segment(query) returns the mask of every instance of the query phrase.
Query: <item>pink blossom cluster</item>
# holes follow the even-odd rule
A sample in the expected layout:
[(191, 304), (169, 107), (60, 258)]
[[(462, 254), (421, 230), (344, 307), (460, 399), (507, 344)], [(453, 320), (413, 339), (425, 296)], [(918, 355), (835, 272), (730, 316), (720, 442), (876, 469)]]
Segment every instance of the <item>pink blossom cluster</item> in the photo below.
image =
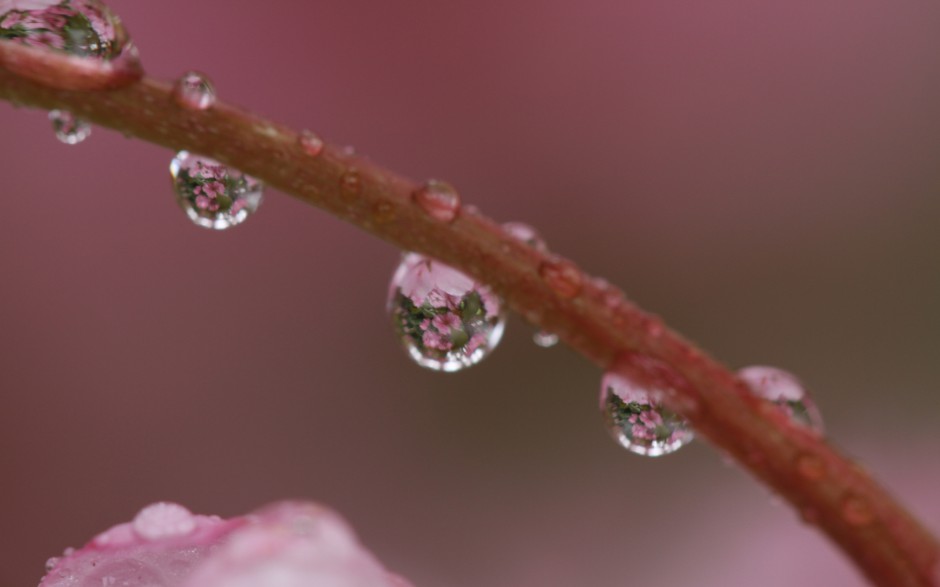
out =
[(660, 430), (664, 423), (661, 413), (657, 410), (651, 408), (643, 411), (638, 414), (631, 414), (627, 421), (631, 424), (631, 436), (635, 439), (651, 441), (659, 440)]
[(63, 557), (50, 559), (39, 587), (97, 587), (145, 585), (149, 587), (308, 587), (411, 587), (406, 580), (385, 570), (377, 560), (361, 546), (346, 522), (329, 509), (312, 503), (282, 502), (248, 515), (227, 520), (212, 516), (194, 515), (178, 504), (160, 503), (145, 507), (131, 522), (118, 525), (98, 535), (80, 549), (68, 549)]
[(196, 157), (192, 157), (186, 165), (186, 170), (192, 183), (191, 188), (194, 197), (193, 202), (196, 208), (202, 211), (213, 213), (219, 212), (222, 207), (220, 197), (227, 197), (234, 200), (227, 211), (234, 214), (245, 207), (247, 203), (228, 194), (228, 189), (229, 172), (226, 166)]

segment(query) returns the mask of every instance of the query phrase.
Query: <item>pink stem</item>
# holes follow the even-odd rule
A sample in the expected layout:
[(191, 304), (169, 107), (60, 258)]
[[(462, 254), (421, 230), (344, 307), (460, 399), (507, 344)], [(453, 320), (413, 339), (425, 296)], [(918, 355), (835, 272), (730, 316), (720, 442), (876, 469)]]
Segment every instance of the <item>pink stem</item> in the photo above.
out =
[(90, 87), (123, 87), (107, 91), (75, 91), (61, 88), (88, 87), (69, 83), (84, 76), (71, 58), (0, 42), (0, 99), (41, 108), (68, 110), (95, 123), (173, 150), (190, 150), (235, 167), (292, 196), (319, 207), (403, 249), (431, 255), (487, 283), (529, 321), (558, 334), (563, 341), (602, 368), (613, 368), (676, 391), (669, 401), (707, 440), (734, 458), (794, 506), (806, 522), (817, 526), (847, 553), (872, 583), (886, 587), (933, 587), (940, 553), (936, 539), (864, 470), (813, 433), (790, 424), (783, 414), (753, 396), (732, 372), (609, 287), (583, 274), (573, 263), (535, 249), (506, 234), (496, 222), (465, 206), (451, 223), (435, 218), (413, 202), (417, 183), (329, 145), (313, 156), (302, 146), (295, 131), (221, 102), (206, 111), (183, 110), (172, 101), (170, 85), (146, 78), (134, 82), (134, 75), (113, 75), (108, 83)]

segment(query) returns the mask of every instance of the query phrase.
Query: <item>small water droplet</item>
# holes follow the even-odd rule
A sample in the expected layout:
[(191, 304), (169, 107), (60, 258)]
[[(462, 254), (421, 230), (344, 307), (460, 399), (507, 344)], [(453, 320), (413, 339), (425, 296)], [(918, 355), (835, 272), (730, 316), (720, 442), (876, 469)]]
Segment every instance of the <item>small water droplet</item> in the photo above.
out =
[(501, 339), (505, 325), (505, 315), (502, 302), (487, 286), (460, 272), (436, 260), (414, 253), (408, 253), (402, 260), (391, 281), (388, 300), (388, 309), (395, 328), (410, 356), (421, 366), (438, 371), (453, 372), (478, 363), (491, 353)]
[(545, 330), (540, 330), (533, 334), (533, 343), (542, 348), (549, 348), (555, 346), (559, 341), (558, 335)]
[(552, 259), (541, 264), (539, 268), (539, 274), (547, 284), (556, 294), (565, 299), (571, 299), (580, 294), (583, 284), (583, 279), (582, 274), (578, 267), (569, 261), (562, 259)]
[(355, 168), (350, 168), (340, 177), (340, 187), (343, 194), (348, 197), (358, 195), (362, 190), (362, 179), (359, 171)]
[(638, 455), (654, 457), (672, 453), (690, 442), (694, 436), (691, 428), (685, 420), (662, 405), (662, 392), (644, 388), (632, 380), (616, 372), (608, 372), (604, 375), (601, 386), (600, 404), (605, 423), (611, 435), (626, 449)]
[(649, 337), (656, 338), (661, 337), (664, 331), (664, 327), (661, 321), (656, 318), (647, 316), (642, 319), (643, 327)]
[(324, 148), (324, 141), (316, 134), (306, 129), (305, 131), (301, 132), (298, 139), (300, 145), (309, 156), (316, 157), (320, 155)]
[(191, 71), (182, 75), (175, 83), (172, 95), (176, 104), (183, 108), (191, 110), (205, 110), (211, 107), (216, 101), (216, 94), (213, 85), (207, 76), (198, 72)]
[(46, 573), (49, 573), (53, 571), (59, 562), (60, 559), (57, 557), (52, 557), (46, 560), (45, 569)]
[(792, 422), (820, 433), (824, 430), (822, 418), (814, 402), (801, 382), (792, 374), (780, 369), (764, 366), (751, 366), (739, 370), (737, 374), (740, 379), (745, 382), (751, 391), (757, 396), (770, 402), (787, 415)]
[(48, 115), (50, 121), (57, 139), (64, 144), (73, 145), (83, 142), (91, 135), (92, 129), (91, 125), (84, 120), (77, 117), (70, 112), (61, 110), (51, 110)]
[(826, 476), (826, 467), (824, 462), (819, 456), (807, 453), (797, 457), (796, 466), (798, 473), (804, 478), (810, 481), (818, 481), (822, 479)]
[(443, 181), (432, 179), (412, 194), (413, 199), (423, 211), (436, 220), (447, 223), (452, 222), (458, 215), (460, 208), (460, 196), (454, 187)]
[(170, 170), (178, 203), (192, 222), (202, 227), (221, 230), (240, 224), (250, 215), (258, 209), (263, 197), (263, 184), (254, 178), (224, 165), (212, 159), (180, 151), (172, 160)]
[(866, 500), (859, 496), (850, 494), (843, 500), (841, 509), (843, 518), (847, 523), (853, 526), (860, 527), (865, 526), (873, 522), (875, 518), (875, 514)]
[(546, 242), (540, 236), (534, 228), (527, 224), (519, 222), (508, 222), (501, 225), (507, 234), (527, 244), (539, 252), (546, 252), (548, 249)]
[(153, 541), (168, 538), (188, 535), (196, 529), (196, 520), (192, 513), (183, 506), (173, 503), (159, 502), (146, 507), (137, 514), (132, 523), (133, 531), (143, 539)]

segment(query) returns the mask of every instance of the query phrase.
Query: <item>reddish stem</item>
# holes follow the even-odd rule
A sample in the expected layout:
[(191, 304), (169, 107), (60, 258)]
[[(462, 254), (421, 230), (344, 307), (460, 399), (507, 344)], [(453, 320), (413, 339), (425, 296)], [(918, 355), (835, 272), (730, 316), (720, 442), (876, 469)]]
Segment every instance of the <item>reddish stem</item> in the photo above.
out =
[(940, 553), (936, 539), (862, 469), (809, 430), (791, 425), (784, 415), (751, 394), (732, 372), (609, 287), (583, 274), (573, 263), (539, 251), (506, 234), (498, 224), (466, 206), (451, 223), (437, 220), (413, 202), (412, 194), (420, 187), (410, 180), (330, 145), (314, 156), (301, 145), (297, 132), (221, 102), (206, 111), (187, 111), (173, 103), (170, 85), (146, 78), (135, 82), (132, 76), (93, 77), (123, 87), (112, 91), (74, 91), (61, 88), (88, 87), (68, 82), (84, 78), (73, 58), (0, 43), (0, 99), (42, 108), (68, 110), (95, 123), (173, 150), (187, 150), (209, 156), (251, 175), (284, 192), (326, 210), (406, 250), (429, 254), (489, 284), (529, 321), (552, 332), (595, 363), (673, 390), (669, 403), (692, 423), (700, 435), (734, 458), (794, 506), (806, 522), (818, 526), (849, 555), (874, 584), (889, 587), (933, 587)]

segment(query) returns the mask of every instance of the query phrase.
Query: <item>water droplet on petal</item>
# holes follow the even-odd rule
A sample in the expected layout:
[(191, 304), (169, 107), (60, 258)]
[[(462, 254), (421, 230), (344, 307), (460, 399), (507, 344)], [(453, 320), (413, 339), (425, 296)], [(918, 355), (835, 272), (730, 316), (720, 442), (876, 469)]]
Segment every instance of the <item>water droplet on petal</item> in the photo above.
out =
[(546, 242), (540, 236), (534, 228), (529, 225), (519, 222), (507, 222), (502, 225), (507, 234), (527, 244), (539, 252), (546, 252), (548, 249)]
[(533, 342), (538, 346), (542, 348), (549, 348), (555, 346), (559, 341), (558, 335), (544, 330), (540, 330), (533, 335)]
[(489, 355), (501, 339), (505, 324), (505, 315), (502, 302), (489, 287), (438, 261), (415, 253), (409, 253), (402, 260), (391, 281), (388, 302), (388, 307), (394, 326), (410, 356), (420, 365), (433, 370), (453, 372), (477, 363)]
[(45, 570), (48, 574), (53, 571), (59, 562), (60, 559), (57, 557), (52, 557), (46, 560), (45, 566)]
[(254, 178), (224, 165), (212, 159), (180, 151), (172, 160), (170, 169), (178, 203), (192, 222), (203, 227), (219, 230), (223, 230), (241, 223), (258, 208), (262, 200), (263, 184)]
[(311, 131), (305, 130), (299, 136), (299, 143), (307, 154), (312, 157), (316, 157), (320, 155), (324, 148), (324, 141), (316, 134)]
[(48, 115), (50, 121), (57, 139), (64, 144), (73, 145), (83, 142), (91, 135), (92, 129), (91, 125), (70, 112), (61, 110), (51, 110)]
[(176, 82), (173, 89), (173, 98), (176, 104), (183, 108), (191, 110), (205, 110), (209, 108), (215, 103), (216, 95), (214, 88), (208, 77), (200, 73), (191, 71), (182, 75)]
[(860, 527), (865, 526), (873, 522), (875, 518), (875, 514), (866, 500), (859, 496), (850, 494), (842, 501), (842, 515), (844, 520), (852, 526)]
[(133, 531), (143, 539), (153, 541), (168, 538), (188, 535), (196, 529), (196, 519), (189, 510), (179, 504), (162, 502), (153, 504), (143, 509), (137, 514), (132, 523)]
[(600, 404), (605, 423), (611, 435), (626, 449), (638, 455), (654, 457), (672, 453), (690, 442), (694, 435), (687, 421), (662, 405), (662, 392), (644, 388), (632, 380), (616, 372), (609, 372), (604, 375), (601, 387)]
[(459, 213), (461, 203), (459, 194), (454, 187), (443, 181), (431, 179), (419, 189), (413, 193), (413, 199), (423, 211), (436, 220), (447, 223), (452, 222)]
[(739, 370), (737, 374), (740, 379), (744, 381), (755, 395), (768, 401), (775, 405), (781, 410), (795, 423), (820, 433), (824, 430), (822, 418), (814, 402), (801, 382), (792, 374), (783, 370), (771, 367), (761, 366), (751, 366)]
[(554, 259), (542, 263), (539, 269), (539, 274), (556, 294), (565, 299), (571, 299), (577, 296), (581, 292), (583, 284), (583, 277), (581, 272), (578, 267), (569, 261), (562, 259)]

